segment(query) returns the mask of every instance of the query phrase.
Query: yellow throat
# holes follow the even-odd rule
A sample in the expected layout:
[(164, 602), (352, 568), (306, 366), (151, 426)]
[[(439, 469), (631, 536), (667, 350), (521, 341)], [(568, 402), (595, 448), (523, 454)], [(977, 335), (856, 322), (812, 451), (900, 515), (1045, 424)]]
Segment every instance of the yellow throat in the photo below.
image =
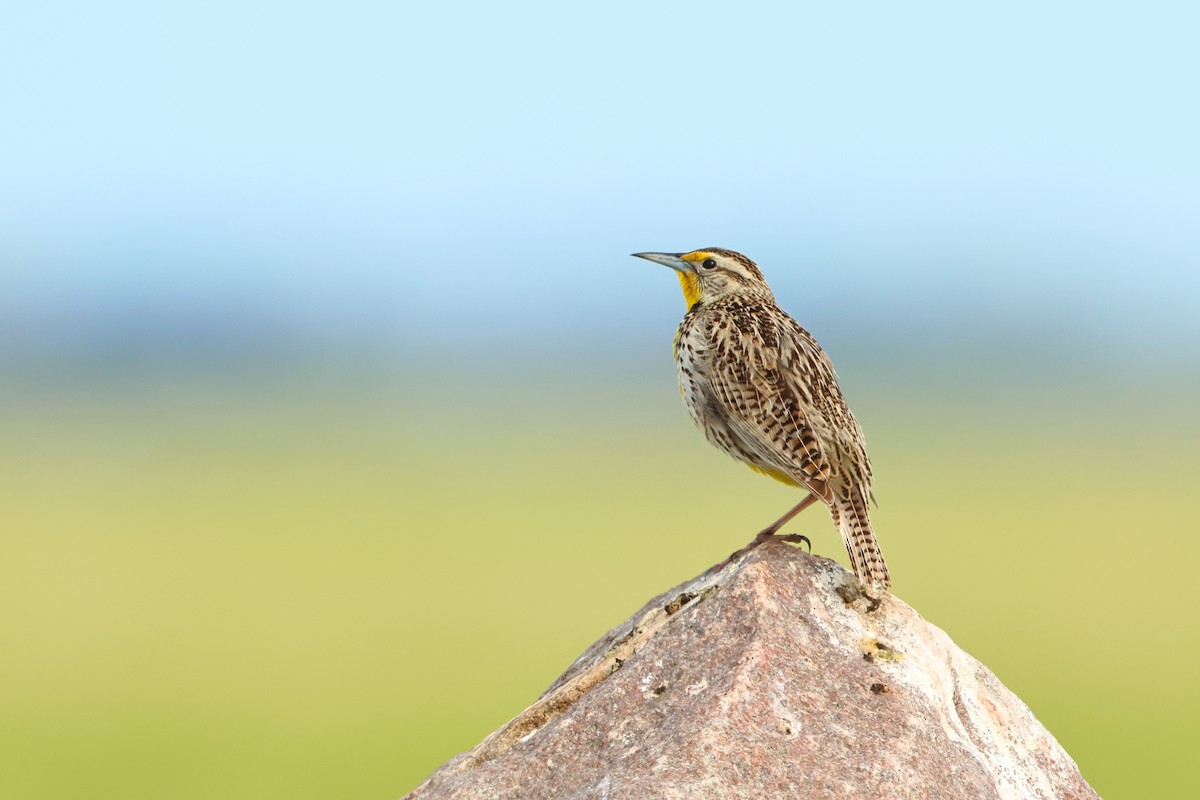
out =
[(686, 304), (689, 309), (699, 301), (701, 296), (701, 290), (698, 276), (694, 274), (679, 272), (678, 275), (679, 280), (684, 296)]
[[(695, 273), (689, 273), (679, 272), (678, 275), (688, 309), (695, 305), (701, 298), (701, 288), (699, 278)], [(697, 250), (680, 256), (685, 261), (696, 263), (711, 257), (711, 253), (701, 250)]]

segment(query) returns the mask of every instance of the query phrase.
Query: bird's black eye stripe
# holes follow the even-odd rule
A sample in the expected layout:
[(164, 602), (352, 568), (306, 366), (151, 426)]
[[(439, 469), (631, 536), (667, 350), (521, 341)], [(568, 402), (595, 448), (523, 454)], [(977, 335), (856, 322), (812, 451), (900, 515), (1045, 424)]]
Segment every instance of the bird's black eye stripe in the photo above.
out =
[(710, 257), (705, 259), (702, 263), (702, 267), (706, 269), (711, 269), (715, 267), (716, 263), (714, 259)]

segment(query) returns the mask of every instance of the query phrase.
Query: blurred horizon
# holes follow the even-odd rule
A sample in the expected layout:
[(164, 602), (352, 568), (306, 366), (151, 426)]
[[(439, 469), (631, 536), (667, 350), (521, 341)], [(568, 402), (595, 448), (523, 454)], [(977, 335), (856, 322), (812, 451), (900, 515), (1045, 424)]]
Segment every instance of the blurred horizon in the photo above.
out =
[(71, 3), (12, 10), (0, 78), (7, 116), (0, 172), (0, 355), (9, 360), (103, 358), (138, 346), (163, 348), (167, 355), (264, 349), (422, 348), (440, 357), (473, 347), (588, 347), (599, 338), (628, 352), (658, 334), (680, 305), (668, 275), (625, 254), (722, 245), (759, 261), (784, 307), (819, 336), (859, 336), (877, 346), (894, 337), (1014, 340), (1013, 350), (1065, 347), (1099, 363), (1173, 370), (1200, 358), (1200, 137), (1200, 109), (1190, 102), (1190, 31), (1200, 14), (1188, 4), (1150, 3), (1133, 15), (1084, 4), (965, 9), (949, 2), (861, 13), (754, 2), (734, 13), (673, 3), (648, 7), (622, 2), (580, 31), (543, 3), (522, 4), (522, 25), (481, 4), (460, 20), (448, 10), (360, 2), (337, 14), (313, 3), (214, 4), (168, 10), (128, 1), (98, 9)]

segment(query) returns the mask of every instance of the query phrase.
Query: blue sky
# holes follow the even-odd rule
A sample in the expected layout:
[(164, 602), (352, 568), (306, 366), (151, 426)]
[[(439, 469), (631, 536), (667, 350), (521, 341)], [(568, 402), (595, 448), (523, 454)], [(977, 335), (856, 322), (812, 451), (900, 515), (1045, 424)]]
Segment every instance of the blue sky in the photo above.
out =
[(9, 352), (102, 337), (135, 321), (135, 337), (182, 324), (190, 331), (229, 326), (239, 336), (295, 335), (300, 341), (425, 340), (451, 350), (473, 341), (620, 340), (669, 335), (682, 303), (672, 279), (627, 253), (718, 245), (743, 250), (760, 262), (786, 308), (819, 332), (1007, 335), (1010, 330), (1093, 348), (1098, 359), (1200, 353), (1200, 109), (1195, 99), (1200, 60), (1193, 41), (1200, 15), (1190, 4), (981, 4), (613, 3), (594, 8), (553, 3), (66, 3), (27, 4), (5, 11), (0, 52), (0, 329)]

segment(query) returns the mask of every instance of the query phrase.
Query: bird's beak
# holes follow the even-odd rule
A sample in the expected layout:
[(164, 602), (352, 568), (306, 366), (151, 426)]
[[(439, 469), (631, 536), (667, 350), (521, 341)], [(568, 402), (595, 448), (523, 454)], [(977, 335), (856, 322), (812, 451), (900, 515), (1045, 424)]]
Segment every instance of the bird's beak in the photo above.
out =
[(694, 272), (691, 264), (681, 258), (682, 253), (666, 253), (644, 252), (632, 254), (633, 256), (664, 265), (676, 270), (681, 273), (689, 274)]

